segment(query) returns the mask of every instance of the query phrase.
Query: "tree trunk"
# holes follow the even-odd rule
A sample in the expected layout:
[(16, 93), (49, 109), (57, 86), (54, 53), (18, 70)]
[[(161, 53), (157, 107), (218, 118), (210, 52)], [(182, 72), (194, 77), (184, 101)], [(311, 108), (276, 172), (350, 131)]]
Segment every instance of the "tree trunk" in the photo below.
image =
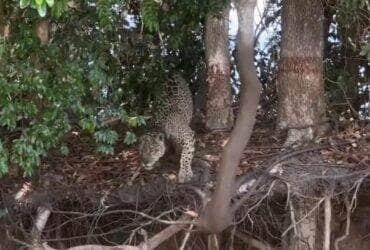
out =
[[(286, 234), (282, 239), (283, 249), (296, 250), (311, 250), (320, 249), (320, 247), (317, 243), (317, 222), (318, 208), (313, 207), (312, 202), (302, 201), (298, 201), (293, 205), (293, 201), (290, 205), (290, 214), (289, 225), (293, 226), (289, 233)], [(316, 204), (313, 205), (316, 206)]]
[(279, 97), (279, 106), (278, 115), (280, 128), (287, 129), (288, 133), (287, 144), (309, 140), (311, 140), (318, 131), (325, 120), (325, 109), (326, 111), (324, 92), (323, 69), (323, 48), (324, 50), (323, 28), (324, 16), (323, 7), (320, 0), (283, 0), (281, 56), (277, 81)]
[(249, 140), (253, 130), (261, 89), (261, 84), (257, 76), (256, 69), (254, 63), (254, 31), (253, 27), (254, 15), (254, 10), (257, 0), (240, 0), (236, 2), (238, 14), (239, 27), (238, 56), (238, 68), (242, 84), (240, 102), (240, 111), (229, 139), (222, 152), (220, 164), (217, 175), (217, 180), (215, 192), (212, 196), (212, 200), (208, 204), (200, 219), (200, 226), (203, 231), (211, 232), (216, 234), (221, 232), (231, 225), (235, 210), (231, 208), (231, 199), (234, 194), (234, 190), (236, 171), (245, 148)]
[(231, 129), (233, 122), (233, 115), (231, 105), (231, 94), (230, 71), (230, 56), (228, 48), (229, 6), (221, 14), (221, 16), (208, 16), (206, 23), (206, 30), (205, 41), (206, 51), (207, 73), (207, 78), (206, 82), (207, 86), (206, 110), (205, 119), (205, 125), (207, 130), (226, 130)]

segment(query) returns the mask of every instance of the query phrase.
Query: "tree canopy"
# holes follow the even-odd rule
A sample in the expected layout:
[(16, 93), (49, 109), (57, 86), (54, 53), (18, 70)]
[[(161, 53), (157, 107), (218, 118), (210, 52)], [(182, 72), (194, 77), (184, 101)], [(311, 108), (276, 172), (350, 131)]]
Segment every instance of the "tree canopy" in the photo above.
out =
[[(185, 1), (167, 2), (147, 0), (143, 1), (125, 1), (113, 0), (107, 1), (23, 0), (21, 1), (6, 1), (1, 4), (1, 27), (3, 31), (1, 38), (0, 101), (1, 111), (0, 124), (4, 135), (10, 133), (10, 137), (2, 137), (0, 144), (0, 173), (7, 173), (9, 165), (18, 165), (29, 175), (40, 162), (40, 157), (46, 156), (49, 149), (59, 147), (62, 153), (67, 154), (69, 149), (60, 140), (67, 132), (77, 128), (93, 135), (98, 145), (97, 152), (112, 153), (114, 144), (118, 138), (118, 134), (103, 122), (115, 116), (130, 127), (136, 127), (145, 124), (144, 111), (154, 101), (158, 101), (164, 77), (170, 71), (180, 71), (192, 82), (199, 81), (199, 74), (202, 70), (204, 53), (203, 42), (203, 25), (205, 17), (210, 11), (217, 12), (222, 5), (222, 1)], [(128, 145), (136, 141), (135, 135), (128, 131), (124, 140)]]

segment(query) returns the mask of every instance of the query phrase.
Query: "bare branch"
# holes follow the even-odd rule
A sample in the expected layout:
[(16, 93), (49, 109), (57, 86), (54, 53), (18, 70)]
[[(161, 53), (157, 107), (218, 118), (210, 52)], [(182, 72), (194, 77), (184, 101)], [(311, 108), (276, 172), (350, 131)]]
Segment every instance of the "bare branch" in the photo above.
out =
[[(195, 224), (197, 222), (186, 220), (188, 221), (176, 220), (178, 221), (164, 220), (159, 218), (168, 213), (168, 211), (165, 212), (156, 217), (154, 217), (142, 212), (133, 210), (127, 210), (121, 209), (123, 210), (114, 210), (105, 212), (104, 215), (107, 215), (120, 213), (124, 214), (125, 213), (132, 213), (137, 215), (141, 215), (143, 217), (163, 224), (170, 225), (178, 224), (183, 225)], [(60, 211), (54, 210), (51, 212), (55, 213), (68, 214), (78, 215), (82, 216), (79, 218), (89, 217), (93, 217), (97, 215), (94, 213), (86, 213), (70, 211)]]
[(217, 235), (218, 234), (210, 234), (209, 236), (208, 234), (207, 241), (207, 249), (210, 250), (218, 250), (220, 249), (219, 242)]
[[(115, 246), (91, 245), (82, 245), (66, 249), (69, 250), (136, 250), (148, 250), (153, 249), (157, 247), (162, 243), (183, 229), (186, 225), (190, 224), (189, 230), (191, 230), (197, 222), (195, 221), (188, 221), (191, 217), (187, 215), (182, 216), (178, 221), (167, 221), (158, 219), (158, 217), (153, 217), (140, 212), (136, 212), (144, 217), (153, 219), (155, 221), (162, 222), (165, 224), (171, 224), (169, 226), (160, 232), (150, 238), (146, 240), (138, 246), (123, 245)], [(48, 219), (51, 213), (51, 209), (47, 207), (40, 207), (36, 218), (34, 227), (32, 231), (32, 245), (29, 244), (16, 239), (8, 234), (8, 237), (12, 240), (20, 244), (31, 247), (29, 249), (37, 250), (41, 249), (46, 250), (57, 250), (49, 246), (46, 242), (41, 245), (41, 235), (44, 229)], [(75, 212), (69, 212), (67, 213), (80, 215), (83, 213)], [(91, 216), (91, 214), (83, 214), (87, 217)], [(187, 234), (185, 244), (189, 237)], [(113, 212), (119, 212), (117, 210)], [(129, 210), (127, 211), (134, 212)]]
[[(78, 246), (66, 249), (69, 250), (144, 250), (144, 248), (139, 248), (139, 247), (123, 245), (124, 246), (111, 246), (93, 245), (81, 245), (83, 246)], [(44, 250), (56, 250), (56, 249), (49, 246), (45, 243), (43, 244)]]
[(254, 61), (254, 11), (256, 4), (256, 0), (238, 0), (237, 6), (239, 25), (239, 34), (238, 67), (242, 84), (240, 103), (240, 111), (233, 130), (221, 156), (220, 168), (218, 170), (216, 187), (215, 192), (200, 219), (200, 225), (203, 230), (215, 233), (219, 233), (232, 224), (233, 213), (230, 209), (230, 204), (234, 191), (234, 186), (236, 174), (236, 170), (238, 166), (244, 150), (251, 136), (255, 122), (255, 118), (257, 111), (261, 89), (261, 84), (257, 76)]
[(324, 216), (325, 220), (324, 233), (323, 250), (330, 250), (330, 243), (331, 237), (330, 239), (331, 233), (331, 219), (332, 215), (331, 206), (331, 197), (329, 196), (325, 196), (324, 209)]
[[(265, 195), (263, 195), (259, 201), (249, 209), (248, 208), (248, 213), (250, 212), (260, 205), (263, 200), (267, 198), (270, 194), (272, 190), (276, 183), (276, 180), (274, 180), (270, 185), (269, 189), (268, 190)], [(235, 211), (243, 204), (246, 199), (241, 199), (240, 202), (236, 202), (236, 204), (232, 207), (233, 211)]]
[(292, 202), (293, 201), (289, 201), (290, 214), (291, 222), (292, 220), (292, 225), (294, 230), (294, 234), (297, 235), (298, 235), (297, 223), (296, 222), (294, 208)]
[(347, 196), (345, 200), (346, 210), (346, 224), (345, 231), (343, 235), (335, 239), (334, 244), (334, 248), (335, 250), (339, 250), (339, 243), (347, 238), (350, 232), (350, 230), (351, 218), (350, 220), (351, 214), (352, 206), (349, 201)]
[[(300, 223), (313, 213), (320, 205), (325, 199), (326, 198), (321, 198), (323, 199), (320, 199), (318, 203), (304, 216), (298, 221), (297, 221), (296, 225), (298, 225)], [(295, 225), (291, 224), (282, 234), (282, 238), (283, 237), (293, 228), (294, 228)]]
[[(274, 180), (271, 184), (268, 190), (265, 195), (263, 195), (259, 201), (250, 208), (248, 210), (246, 214), (242, 219), (235, 223), (236, 224), (238, 224), (245, 220), (245, 219), (249, 214), (250, 212), (259, 206), (262, 202), (263, 201), (269, 196), (276, 182), (276, 180)], [(244, 199), (240, 199), (240, 201), (238, 202), (236, 202), (235, 206), (232, 207), (233, 211), (234, 211), (242, 205), (244, 201)]]
[[(85, 245), (69, 248), (66, 250), (149, 250), (153, 249), (157, 247), (162, 243), (183, 229), (186, 226), (183, 224), (173, 224), (166, 228), (138, 246), (123, 245), (115, 246), (92, 245)], [(46, 243), (45, 243), (41, 245), (44, 249), (45, 250), (55, 250), (57, 249), (51, 247)], [(183, 219), (188, 219), (188, 216), (183, 216)], [(190, 225), (193, 226), (195, 225)]]
[(184, 224), (173, 224), (152, 237), (146, 242), (141, 244), (140, 246), (141, 248), (139, 249), (153, 249), (157, 247), (162, 243), (174, 235), (178, 232), (182, 230), (185, 226)]
[(360, 187), (365, 177), (361, 178), (361, 179), (356, 181), (356, 188), (353, 195), (350, 206), (351, 210), (354, 210), (356, 208), (357, 204), (357, 195)]
[(237, 237), (246, 243), (254, 248), (256, 248), (262, 250), (273, 250), (274, 248), (272, 246), (265, 242), (263, 242), (254, 238), (250, 236), (240, 232), (236, 232), (235, 235)]
[(188, 242), (191, 232), (191, 229), (192, 231), (194, 225), (190, 225), (190, 226), (187, 231), (180, 247), (179, 250), (184, 250), (187, 242)]
[(6, 232), (8, 239), (9, 239), (14, 242), (25, 247), (28, 247), (29, 249), (33, 249), (34, 246), (30, 244), (28, 244), (28, 243), (15, 238), (10, 234), (8, 230), (6, 230)]

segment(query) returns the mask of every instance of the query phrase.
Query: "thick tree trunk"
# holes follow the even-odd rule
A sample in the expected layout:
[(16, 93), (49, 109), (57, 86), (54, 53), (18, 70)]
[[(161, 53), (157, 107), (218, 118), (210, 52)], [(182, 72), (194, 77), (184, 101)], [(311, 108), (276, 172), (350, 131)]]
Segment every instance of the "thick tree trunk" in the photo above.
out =
[(323, 26), (324, 18), (323, 7), (320, 0), (283, 0), (282, 25), (281, 59), (279, 65), (278, 79), (279, 107), (278, 115), (280, 128), (288, 129), (288, 135), (287, 142), (288, 144), (312, 139), (319, 130), (325, 119), (325, 103), (323, 73), (323, 48), (324, 50)]
[[(317, 234), (317, 219), (318, 209), (312, 208), (312, 203), (303, 202), (301, 203), (295, 204), (294, 209), (291, 205), (290, 218), (291, 216), (289, 224), (295, 226), (291, 230), (287, 235), (283, 237), (283, 249), (296, 250), (311, 250), (320, 249), (321, 246), (316, 244), (317, 240), (316, 238)], [(310, 210), (314, 209), (314, 211)]]
[(221, 14), (221, 16), (208, 16), (206, 23), (206, 33), (205, 38), (207, 69), (207, 93), (206, 104), (205, 125), (208, 130), (220, 130), (231, 129), (233, 122), (233, 115), (231, 105), (230, 61), (230, 57), (228, 49), (229, 8), (226, 8)]
[[(279, 107), (279, 126), (288, 130), (287, 144), (311, 140), (319, 130), (325, 119), (325, 105), (323, 71), (324, 33), (324, 10), (320, 0), (283, 0), (282, 23), (282, 31), (281, 58), (279, 66), (278, 79)], [(316, 219), (317, 212), (315, 211), (308, 216), (295, 228), (295, 232), (290, 234), (286, 240), (288, 243), (287, 249), (315, 249), (316, 230), (317, 226)], [(293, 223), (294, 218), (303, 218), (310, 210), (310, 204), (298, 204), (295, 209), (291, 222)]]
[(233, 129), (231, 133), (230, 138), (224, 148), (221, 156), (221, 160), (217, 175), (217, 180), (215, 192), (212, 196), (212, 200), (208, 203), (206, 208), (200, 219), (200, 226), (202, 230), (214, 233), (220, 233), (231, 225), (235, 210), (231, 208), (231, 199), (234, 193), (234, 189), (236, 170), (239, 165), (240, 160), (244, 150), (249, 140), (253, 130), (261, 89), (261, 84), (257, 76), (254, 61), (254, 32), (253, 25), (254, 9), (256, 5), (256, 0), (238, 0), (236, 3), (238, 14), (239, 27), (238, 56), (238, 68), (242, 85), (240, 101), (240, 111)]

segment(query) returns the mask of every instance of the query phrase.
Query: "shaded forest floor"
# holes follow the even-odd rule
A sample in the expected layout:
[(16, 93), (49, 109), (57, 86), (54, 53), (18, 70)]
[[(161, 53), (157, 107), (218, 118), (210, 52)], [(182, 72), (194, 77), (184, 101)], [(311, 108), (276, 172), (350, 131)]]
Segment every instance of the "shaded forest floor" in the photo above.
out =
[[(137, 146), (128, 147), (122, 142), (118, 144), (114, 155), (104, 156), (96, 154), (92, 140), (76, 132), (70, 134), (66, 139), (70, 153), (65, 157), (55, 150), (45, 160), (35, 176), (31, 179), (9, 176), (1, 180), (0, 185), (1, 199), (0, 232), (12, 235), (23, 240), (28, 238), (37, 208), (41, 206), (51, 206), (52, 215), (48, 222), (44, 235), (51, 246), (63, 248), (74, 245), (90, 243), (114, 244), (123, 242), (133, 244), (143, 239), (139, 229), (145, 228), (149, 236), (164, 226), (157, 222), (158, 218), (174, 219), (183, 213), (197, 213), (201, 210), (202, 202), (197, 191), (212, 192), (216, 171), (223, 145), (227, 142), (228, 133), (198, 134), (196, 156), (194, 161), (195, 177), (190, 184), (177, 184), (177, 170), (176, 159), (165, 158), (161, 167), (149, 172), (140, 168)], [(241, 197), (263, 175), (268, 175), (258, 187), (258, 191), (251, 196), (238, 214), (240, 222), (237, 226), (240, 242), (249, 235), (273, 245), (279, 244), (281, 235), (289, 225), (285, 225), (287, 196), (310, 196), (319, 206), (323, 192), (330, 191), (335, 199), (336, 217), (333, 235), (339, 236), (343, 234), (345, 219), (342, 198), (346, 195), (356, 198), (357, 208), (353, 217), (352, 236), (342, 243), (344, 249), (368, 249), (366, 243), (370, 238), (370, 216), (367, 215), (370, 207), (365, 205), (370, 201), (367, 177), (370, 173), (370, 127), (351, 124), (341, 131), (317, 139), (312, 143), (295, 147), (284, 147), (285, 134), (260, 124), (256, 128), (246, 149), (238, 171), (237, 191)], [(361, 240), (355, 248), (344, 248), (349, 239)], [(195, 245), (190, 249), (203, 249), (200, 238), (193, 241)], [(109, 212), (123, 209), (128, 211), (124, 214)], [(246, 243), (240, 243), (240, 249), (244, 248)], [(360, 191), (357, 197), (358, 187)]]

